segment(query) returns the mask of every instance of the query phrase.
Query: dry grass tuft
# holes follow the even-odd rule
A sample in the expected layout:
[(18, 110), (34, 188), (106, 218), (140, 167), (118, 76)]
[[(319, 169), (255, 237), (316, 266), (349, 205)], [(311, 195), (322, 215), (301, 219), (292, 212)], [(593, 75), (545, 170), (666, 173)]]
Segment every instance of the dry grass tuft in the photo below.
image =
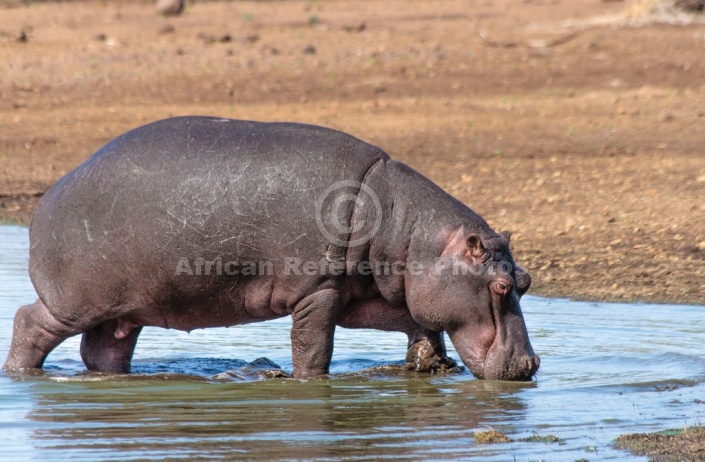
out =
[(479, 443), (486, 444), (504, 443), (508, 443), (512, 441), (509, 437), (490, 428), (486, 431), (475, 431), (475, 441)]

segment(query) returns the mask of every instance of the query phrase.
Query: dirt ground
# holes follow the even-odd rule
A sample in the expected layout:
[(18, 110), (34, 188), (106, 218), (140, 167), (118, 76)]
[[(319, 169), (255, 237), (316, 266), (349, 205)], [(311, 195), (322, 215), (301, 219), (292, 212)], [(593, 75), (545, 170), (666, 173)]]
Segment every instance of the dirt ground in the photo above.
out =
[(85, 1), (19, 4), (5, 0), (0, 5), (0, 220), (26, 223), (37, 200), (50, 185), (114, 137), (138, 125), (173, 115), (200, 114), (259, 120), (286, 120), (320, 124), (346, 131), (376, 145), (430, 177), (485, 218), (498, 230), (512, 229), (514, 254), (533, 274), (532, 294), (583, 299), (705, 304), (705, 25), (605, 24), (605, 16), (620, 17), (630, 4), (618, 1), (582, 0), (469, 1), (399, 0), (253, 1), (189, 3), (183, 16), (167, 18), (157, 15), (152, 2)]

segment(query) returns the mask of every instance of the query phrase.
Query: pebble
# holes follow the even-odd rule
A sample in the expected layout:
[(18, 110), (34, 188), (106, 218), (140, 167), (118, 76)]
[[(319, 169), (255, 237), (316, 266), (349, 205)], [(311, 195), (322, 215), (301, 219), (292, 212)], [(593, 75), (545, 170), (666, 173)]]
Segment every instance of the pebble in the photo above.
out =
[(705, 241), (703, 241), (697, 244), (697, 248), (702, 251), (705, 251)]
[(158, 0), (156, 6), (157, 12), (166, 16), (174, 16), (178, 15), (182, 13), (184, 8), (184, 0)]

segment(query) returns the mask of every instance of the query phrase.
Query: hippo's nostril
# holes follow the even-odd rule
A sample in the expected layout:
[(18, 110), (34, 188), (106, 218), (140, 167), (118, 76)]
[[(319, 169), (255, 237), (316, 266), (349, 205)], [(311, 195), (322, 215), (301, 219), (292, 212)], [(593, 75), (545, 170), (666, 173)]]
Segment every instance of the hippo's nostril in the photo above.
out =
[(536, 355), (532, 355), (530, 356), (523, 356), (523, 362), (524, 368), (521, 372), (521, 374), (524, 378), (524, 380), (530, 380), (532, 376), (536, 373), (539, 367), (540, 363), (540, 358)]
[(536, 373), (540, 366), (540, 359), (538, 355), (532, 355), (530, 359), (530, 363), (528, 368), (531, 372), (532, 375)]

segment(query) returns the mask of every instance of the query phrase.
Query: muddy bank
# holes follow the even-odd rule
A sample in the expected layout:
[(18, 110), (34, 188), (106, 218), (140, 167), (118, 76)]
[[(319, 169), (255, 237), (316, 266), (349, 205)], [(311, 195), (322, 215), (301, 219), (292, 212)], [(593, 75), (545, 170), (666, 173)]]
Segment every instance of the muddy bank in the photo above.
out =
[(677, 429), (648, 434), (630, 434), (621, 436), (616, 440), (615, 447), (628, 450), (634, 454), (647, 456), (657, 462), (693, 462), (705, 460), (705, 430), (701, 427)]

